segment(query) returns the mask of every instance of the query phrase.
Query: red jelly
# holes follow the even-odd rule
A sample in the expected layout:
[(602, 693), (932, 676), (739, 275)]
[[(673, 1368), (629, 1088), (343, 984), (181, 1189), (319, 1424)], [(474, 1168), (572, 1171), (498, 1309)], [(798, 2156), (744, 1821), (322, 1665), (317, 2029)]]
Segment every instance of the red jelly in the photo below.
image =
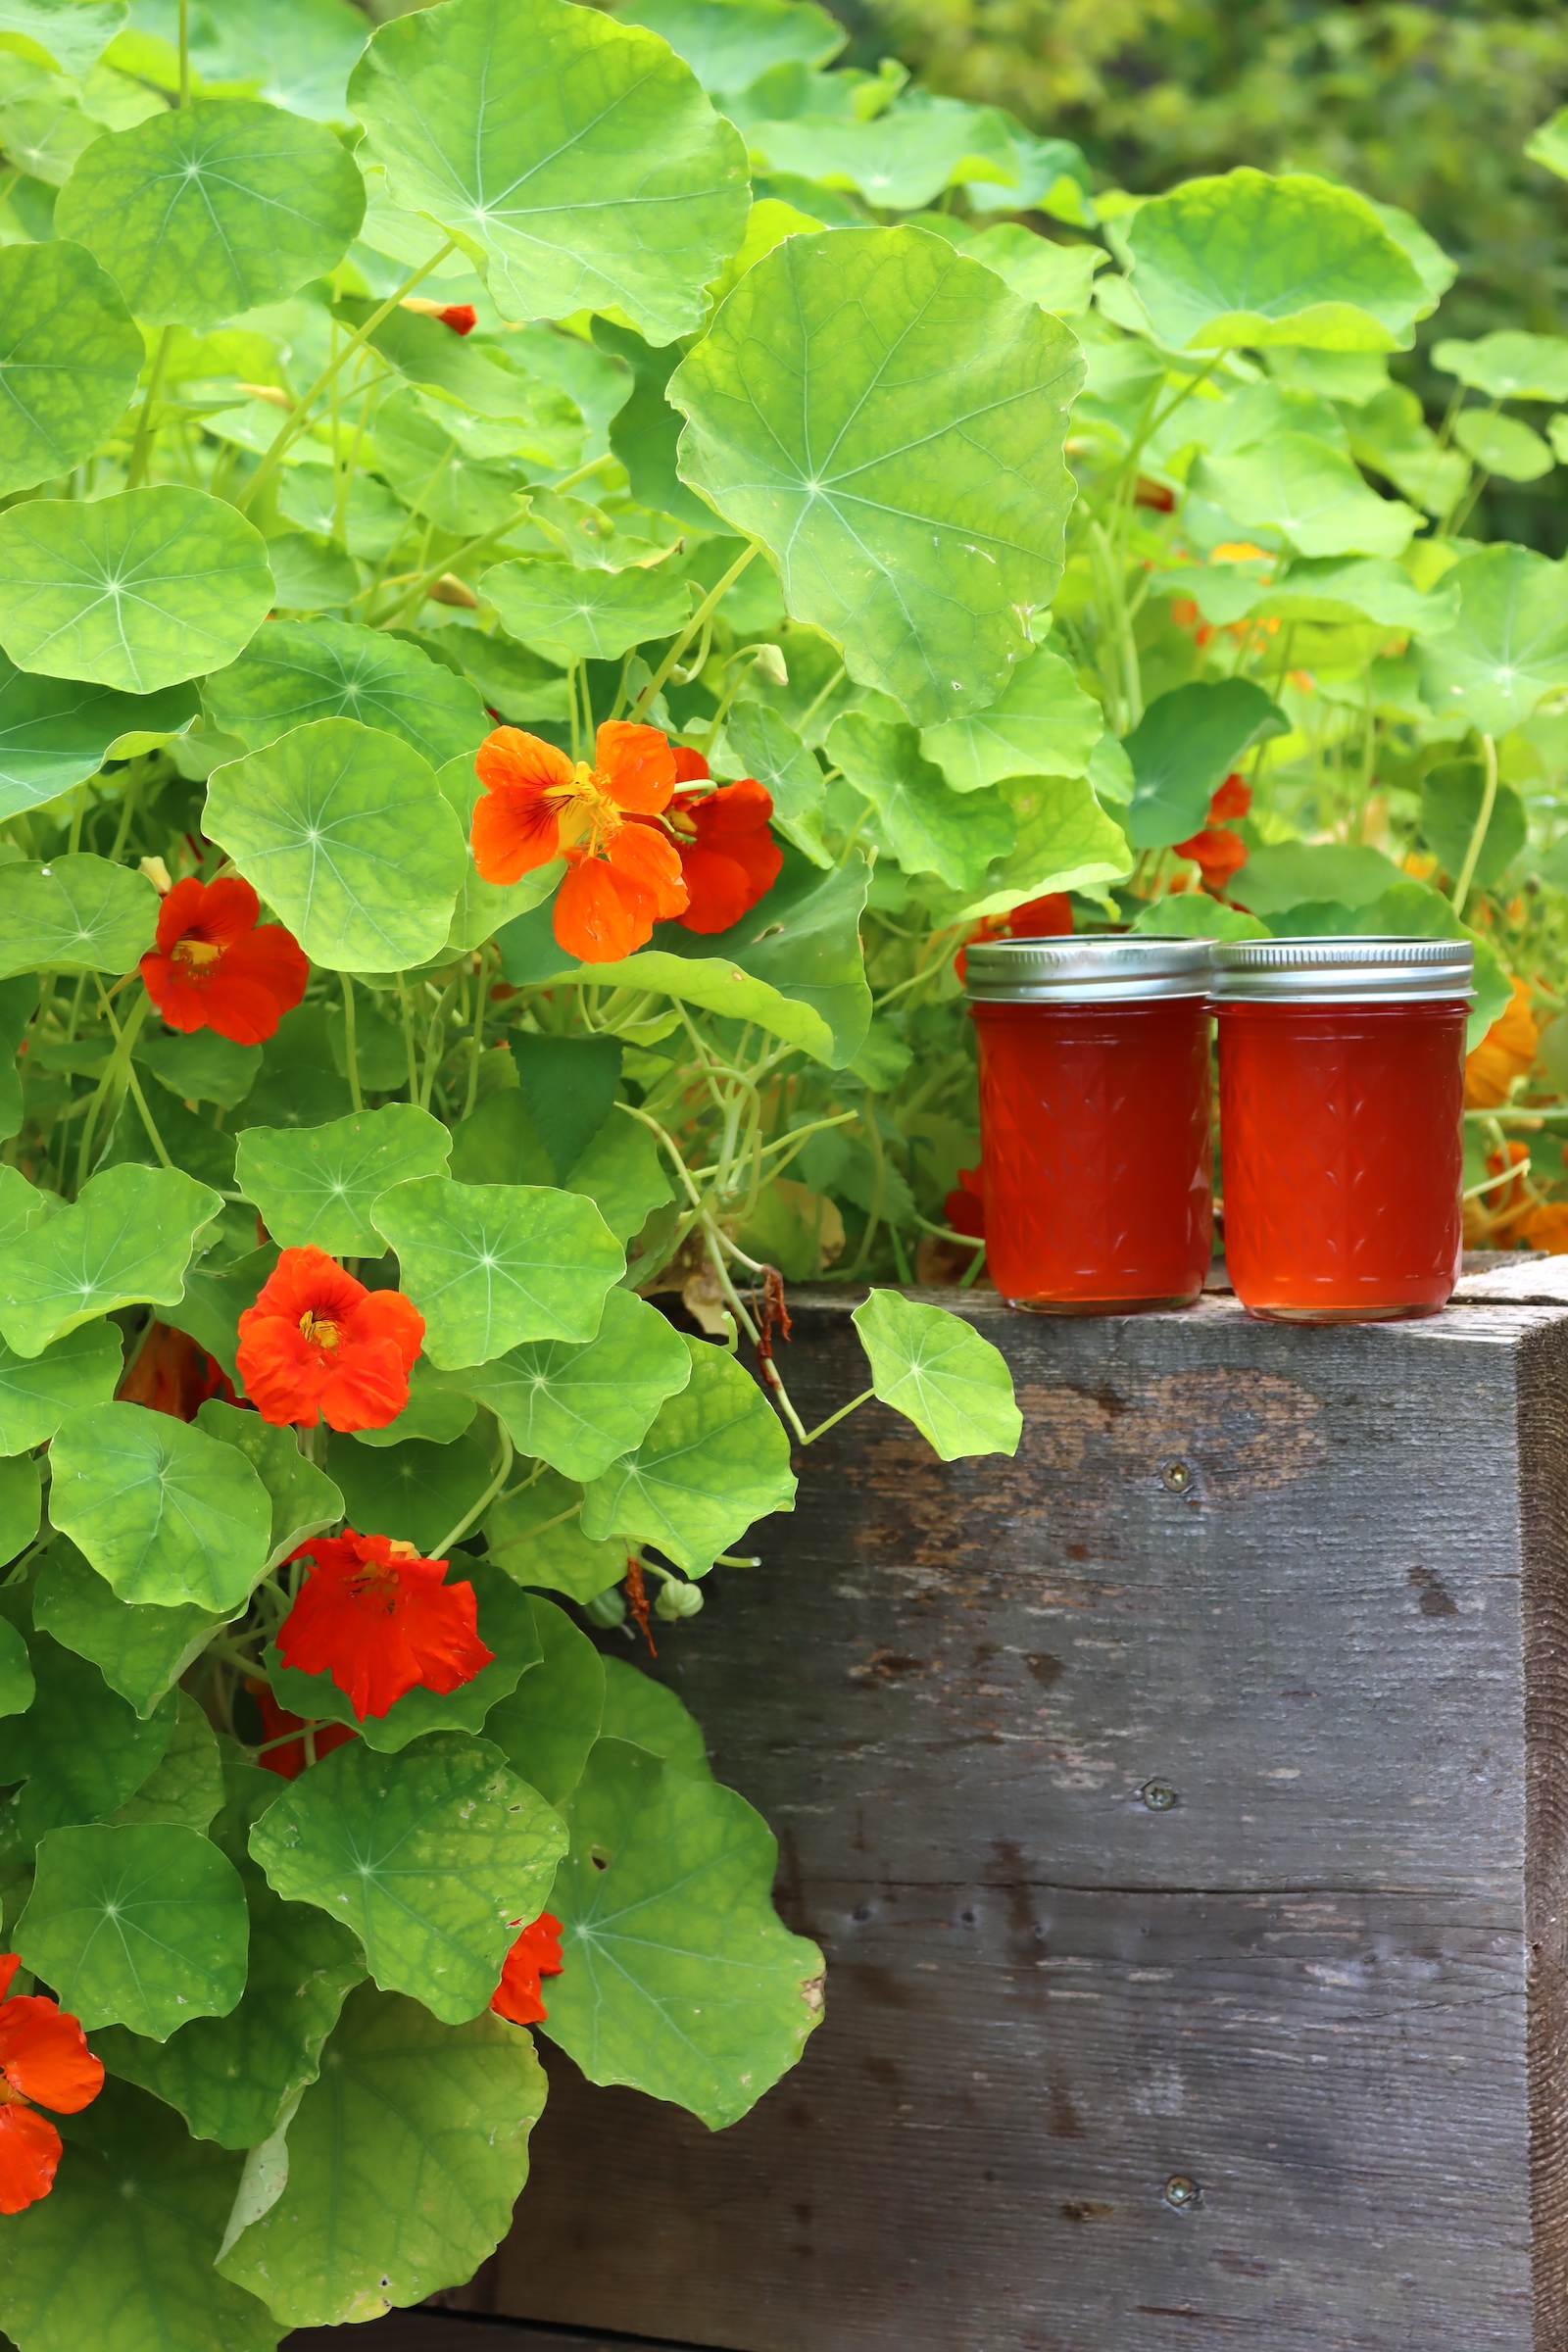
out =
[(1251, 1314), (1268, 1319), (1331, 1322), (1391, 1319), (1437, 1312), (1450, 1296), (1460, 1268), (1463, 1060), (1473, 963), (1470, 943), (1446, 940), (1339, 938), (1215, 943), (1213, 991), (1218, 1018), (1226, 1264), (1237, 1296)]
[(1009, 1303), (1063, 1314), (1117, 1313), (1191, 1305), (1200, 1293), (1211, 1255), (1209, 943), (1202, 940), (1083, 936), (1061, 940), (1002, 940), (969, 946), (965, 978), (979, 1044), (982, 1164), (988, 1271)]

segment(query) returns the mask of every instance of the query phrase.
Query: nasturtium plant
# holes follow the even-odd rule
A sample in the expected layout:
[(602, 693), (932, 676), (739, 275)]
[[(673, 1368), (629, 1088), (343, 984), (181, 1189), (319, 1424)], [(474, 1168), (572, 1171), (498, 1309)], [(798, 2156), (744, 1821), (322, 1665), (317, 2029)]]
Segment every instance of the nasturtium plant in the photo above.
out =
[[(358, 2322), (467, 2278), (506, 2229), (546, 2089), (531, 2037), (722, 2128), (792, 2065), (821, 2011), (821, 1955), (772, 1912), (773, 1843), (660, 1674), (702, 1631), (710, 1579), (788, 1574), (795, 1489), (846, 1413), (943, 1463), (1011, 1454), (1021, 1436), (989, 1283), (963, 950), (976, 938), (1111, 927), (1213, 936), (1389, 931), (1475, 940), (1478, 994), (1466, 1220), (1473, 1239), (1568, 1247), (1568, 1185), (1523, 973), (1554, 1013), (1567, 933), (1568, 587), (1558, 563), (1493, 535), (1490, 479), (1518, 501), (1567, 453), (1568, 343), (1541, 333), (1436, 342), (1453, 400), (1428, 422), (1404, 355), (1453, 270), (1408, 218), (1308, 173), (1223, 172), (1137, 201), (1006, 115), (837, 64), (844, 34), (812, 0), (448, 0), (378, 25), (343, 0), (265, 0), (122, 27), (120, 0), (13, 0), (0, 49), (50, 79), (49, 116), (0, 103), (0, 2009), (22, 1964), (76, 2069), (58, 2157), (1, 2225), (0, 2328), (19, 2352), (269, 2352), (285, 2330)], [(838, 1286), (868, 1368), (816, 1429), (791, 1395), (796, 1286)]]

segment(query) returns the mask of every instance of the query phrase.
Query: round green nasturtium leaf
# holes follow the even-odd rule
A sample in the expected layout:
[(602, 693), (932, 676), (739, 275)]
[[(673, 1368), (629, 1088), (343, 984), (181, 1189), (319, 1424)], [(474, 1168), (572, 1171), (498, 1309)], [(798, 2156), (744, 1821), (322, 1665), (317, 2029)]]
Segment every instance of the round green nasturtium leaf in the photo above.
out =
[(701, 1726), (672, 1690), (624, 1659), (605, 1659), (605, 1693), (603, 1736), (648, 1749), (688, 1778), (712, 1782), (713, 1776)]
[(619, 1535), (633, 1543), (650, 1542), (687, 1572), (701, 1575), (760, 1517), (792, 1508), (796, 1490), (786, 1431), (758, 1384), (735, 1358), (710, 1342), (685, 1339), (693, 1368), (688, 1386), (662, 1405), (638, 1448), (615, 1462), (586, 1490), (581, 1530), (592, 1541)]
[(258, 751), (299, 725), (331, 717), (347, 717), (397, 736), (437, 767), (461, 754), (470, 759), (491, 725), (475, 688), (412, 644), (358, 624), (320, 619), (312, 621), (271, 620), (264, 624), (236, 662), (203, 680), (202, 696), (212, 725)]
[(33, 1542), (38, 1533), (41, 1515), (40, 1463), (29, 1455), (21, 1454), (0, 1458), (0, 1567), (18, 1558)]
[(523, 1342), (547, 1340), (588, 1341), (598, 1332), (605, 1295), (624, 1269), (624, 1254), (594, 1205), (576, 1193), (520, 1185), (463, 1185), (441, 1176), (399, 1185), (375, 1201), (370, 1220), (399, 1257), (402, 1287), (425, 1317), (425, 1353), (439, 1370), (487, 1361)]
[(133, 1060), (150, 1070), (164, 1088), (182, 1102), (211, 1102), (228, 1110), (237, 1106), (251, 1092), (264, 1064), (262, 1047), (238, 1045), (209, 1028), (191, 1033), (143, 1034), (133, 1049)]
[(571, 1598), (584, 1603), (617, 1583), (624, 1573), (628, 1547), (623, 1540), (589, 1540), (582, 1531), (580, 1516), (585, 1489), (549, 1470), (494, 1506), (483, 1524), (490, 1554), (519, 1585), (564, 1592)]
[(0, 495), (63, 475), (93, 453), (123, 414), (146, 359), (144, 342), (119, 289), (89, 253), (61, 234), (56, 241), (0, 248)]
[(191, 61), (207, 83), (259, 80), (257, 95), (275, 107), (324, 122), (347, 121), (346, 81), (368, 38), (368, 21), (345, 0), (269, 0), (266, 8), (222, 8), (206, 11), (192, 25)]
[(339, 971), (394, 972), (422, 962), (444, 946), (466, 865), (466, 848), (430, 766), (417, 752), (385, 732), (342, 717), (302, 725), (270, 746), (214, 771), (203, 823), (316, 961)]
[(367, 127), (366, 155), (383, 168), (395, 204), (437, 220), (485, 269), (488, 290), (508, 318), (563, 318), (581, 310), (616, 310), (655, 342), (665, 342), (704, 323), (707, 287), (744, 236), (750, 196), (745, 148), (733, 126), (717, 118), (691, 72), (657, 37), (561, 0), (455, 0), (438, 14), (400, 19), (379, 28), (350, 81), (350, 103)]
[(251, 1831), (250, 1850), (283, 1899), (313, 1903), (359, 1936), (371, 1976), (383, 1990), (406, 1991), (449, 2024), (476, 2016), (488, 2007), (519, 1921), (530, 1921), (544, 1908), (566, 1835), (560, 1817), (507, 1768), (498, 1747), (456, 1732), (437, 1732), (390, 1761), (359, 1740), (339, 1748), (291, 1785)]
[[(176, 1721), (176, 1702), (171, 1696), (146, 1718), (107, 1689), (96, 1667), (37, 1629), (26, 1642), (37, 1691), (28, 1711), (0, 1720), (0, 1784), (24, 1783), (4, 1802), (0, 1833), (8, 1860), (17, 1852), (25, 1858), (39, 1838), (56, 1827), (95, 1822), (115, 1812), (149, 1778), (167, 1752)], [(83, 1737), (83, 1726), (91, 1724), (91, 1738)]]
[(255, 2146), (270, 2136), (288, 2100), (317, 2078), (322, 2046), (336, 2024), (346, 1995), (366, 1973), (349, 1932), (308, 1906), (281, 1902), (246, 1857), (238, 1869), (250, 1918), (249, 1969), (240, 2002), (224, 2016), (196, 2018), (162, 2045), (115, 2026), (104, 2031), (93, 2045), (113, 2074), (137, 2083), (179, 2111), (194, 2136), (236, 2150)]
[(273, 586), (262, 535), (229, 505), (199, 490), (164, 484), (89, 501), (38, 500), (13, 507), (0, 517), (0, 645), (19, 668), (145, 695), (228, 663), (252, 635), (272, 602)]
[(1083, 375), (1078, 344), (1068, 330), (929, 231), (900, 228), (830, 230), (787, 239), (750, 270), (669, 382), (669, 399), (690, 419), (680, 445), (680, 472), (737, 529), (760, 539), (779, 566), (789, 612), (841, 643), (851, 677), (891, 694), (920, 727), (991, 707), (1031, 646), (1029, 617), (1051, 602), (1062, 569), (1064, 525), (1074, 489), (1061, 457), (1068, 412)]
[(35, 1677), (26, 1644), (22, 1635), (9, 1620), (0, 1618), (0, 1717), (24, 1713), (32, 1704), (36, 1689)]
[(610, 1290), (597, 1336), (585, 1344), (550, 1341), (518, 1346), (494, 1361), (442, 1376), (495, 1413), (507, 1428), (519, 1454), (543, 1459), (570, 1479), (589, 1482), (639, 1444), (665, 1398), (687, 1387), (692, 1362), (680, 1336), (657, 1309), (622, 1289)]
[(1007, 202), (1017, 184), (1016, 158), (1000, 112), (939, 97), (919, 107), (886, 112), (869, 121), (819, 113), (750, 123), (747, 130), (748, 147), (776, 173), (836, 186), (853, 185), (879, 210), (917, 212), (950, 186), (973, 182), (989, 183), (994, 201)]
[(1000, 1351), (959, 1316), (890, 1290), (874, 1290), (852, 1317), (867, 1352), (876, 1397), (911, 1421), (943, 1460), (1016, 1451), (1022, 1426), (1007, 1366)]
[(672, 635), (685, 624), (693, 607), (690, 583), (663, 570), (647, 571), (635, 567), (618, 572), (578, 569), (566, 564), (517, 561), (497, 565), (484, 574), (480, 586), (512, 637), (536, 645), (551, 658), (563, 662), (573, 658), (615, 659), (637, 643)]
[(340, 262), (362, 225), (366, 201), (363, 174), (334, 131), (252, 99), (202, 99), (97, 138), (79, 159), (55, 208), (58, 234), (79, 240), (112, 274), (133, 313), (146, 323), (203, 326), (285, 298)]
[[(141, 737), (162, 738), (179, 731), (197, 711), (197, 696), (187, 683), (149, 697), (126, 696), (88, 682), (48, 678), (20, 670), (0, 656), (0, 820), (55, 798), (98, 771), (117, 744)], [(49, 251), (49, 247), (5, 249)]]
[(51, 1517), (123, 1600), (170, 1607), (188, 1603), (215, 1613), (230, 1610), (243, 1601), (267, 1568), (272, 1513), (268, 1491), (239, 1450), (166, 1414), (131, 1403), (112, 1402), (75, 1414), (64, 1424), (52, 1449)]
[(142, 1302), (173, 1306), (178, 1302), (195, 1236), (222, 1206), (218, 1195), (179, 1171), (122, 1165), (91, 1177), (73, 1205), (58, 1210), (43, 1226), (0, 1246), (0, 1333), (16, 1354), (36, 1359), (54, 1341), (123, 1306)]
[(1001, 915), (1045, 893), (1092, 888), (1128, 874), (1134, 859), (1119, 820), (1104, 811), (1087, 778), (1010, 777), (997, 789), (1013, 815), (1017, 841), (1008, 858), (991, 863), (977, 895), (968, 899), (949, 920)]
[(557, 1606), (536, 1594), (529, 1596), (542, 1660), (524, 1675), (514, 1693), (490, 1709), (484, 1736), (502, 1748), (512, 1769), (554, 1805), (559, 1807), (577, 1782), (601, 1728), (605, 1701), (607, 1667), (593, 1642)]
[[(1486, 771), (1480, 759), (1446, 760), (1430, 768), (1422, 779), (1420, 794), (1420, 833), (1425, 846), (1432, 851), (1444, 872), (1453, 877), (1462, 872), (1486, 796)], [(1495, 884), (1527, 844), (1529, 825), (1525, 803), (1513, 785), (1497, 783), (1487, 826), (1471, 876), (1472, 887), (1485, 890)]]
[(362, 577), (354, 559), (329, 541), (305, 530), (284, 530), (268, 536), (268, 555), (275, 585), (275, 609), (285, 612), (312, 613), (348, 604), (358, 595)]
[(112, 1826), (146, 1823), (169, 1823), (205, 1833), (225, 1799), (218, 1740), (203, 1709), (183, 1689), (175, 1694), (177, 1712), (168, 1749), (147, 1779), (108, 1819)]
[(1445, 575), (1445, 584), (1458, 591), (1460, 612), (1452, 628), (1419, 640), (1421, 691), (1429, 709), (1440, 717), (1458, 713), (1482, 731), (1497, 737), (1529, 717), (1545, 692), (1568, 684), (1568, 576), (1560, 564), (1522, 547), (1498, 543), (1464, 558)]
[[(71, 2122), (71, 2144), (49, 2194), (13, 2219), (7, 2230), (7, 2260), (0, 2285), (0, 2322), (9, 2339), (32, 2352), (80, 2352), (83, 2345), (134, 2347), (139, 2352), (272, 2352), (279, 2332), (264, 2305), (214, 2274), (213, 2265), (241, 2174), (241, 2159), (192, 2140), (177, 2113), (132, 2086), (111, 2080), (89, 2109)], [(99, 14), (88, 5), (71, 13)]]
[(197, 1426), (204, 1434), (237, 1450), (250, 1463), (268, 1495), (270, 1515), (268, 1543), (269, 1569), (289, 1557), (298, 1544), (343, 1517), (343, 1497), (333, 1481), (301, 1453), (295, 1430), (264, 1423), (259, 1414), (212, 1397), (197, 1410)]
[(46, 865), (29, 862), (0, 866), (0, 973), (41, 968), (65, 971), (126, 971), (153, 943), (159, 910), (156, 892), (146, 876), (90, 854), (68, 854)]
[(941, 768), (922, 757), (918, 731), (854, 710), (836, 720), (828, 738), (828, 755), (851, 785), (872, 803), (865, 828), (880, 849), (907, 873), (934, 873), (954, 888), (969, 891), (980, 886), (992, 861), (1006, 858), (1015, 845), (1016, 828), (1005, 803), (994, 792), (962, 798), (951, 790)]
[(358, 1728), (369, 1748), (395, 1754), (428, 1733), (451, 1730), (478, 1734), (494, 1706), (511, 1695), (542, 1656), (529, 1598), (494, 1564), (461, 1555), (453, 1563), (448, 1583), (469, 1582), (476, 1597), (478, 1634), (494, 1657), (470, 1681), (444, 1694), (416, 1688), (404, 1694), (383, 1717), (361, 1719), (328, 1674), (306, 1674), (284, 1667), (274, 1645), (264, 1652), (264, 1664), (278, 1704), (302, 1719), (340, 1722)]
[(794, 62), (812, 68), (825, 67), (845, 46), (848, 36), (843, 26), (811, 0), (631, 0), (621, 17), (659, 34), (689, 65), (707, 90), (721, 94), (742, 92), (770, 68)]
[[(447, 1534), (466, 1515), (492, 1482), (495, 1464), (485, 1446), (463, 1435), (444, 1443), (408, 1438), (386, 1448), (367, 1448), (350, 1437), (333, 1435), (329, 1455), (333, 1476), (341, 1487), (347, 1523), (361, 1534), (382, 1534), (413, 1543), (425, 1557), (441, 1556)], [(454, 1576), (466, 1572), (459, 1565)]]
[(1135, 781), (1126, 820), (1129, 838), (1137, 848), (1166, 846), (1187, 838), (1202, 824), (1210, 797), (1235, 762), (1253, 742), (1287, 732), (1286, 716), (1253, 680), (1197, 680), (1155, 698), (1124, 744)]
[(1533, 428), (1516, 418), (1481, 409), (1462, 409), (1453, 419), (1453, 439), (1486, 473), (1510, 481), (1534, 481), (1552, 469), (1557, 462), (1550, 447)]
[(1282, 530), (1295, 550), (1309, 558), (1352, 554), (1389, 557), (1400, 555), (1421, 520), (1416, 511), (1399, 500), (1384, 499), (1370, 488), (1349, 457), (1311, 434), (1288, 431), (1272, 436), (1266, 444), (1229, 457), (1200, 460), (1193, 469), (1192, 484), (1241, 526)]
[(334, 1256), (380, 1255), (380, 1238), (368, 1220), (372, 1203), (393, 1186), (417, 1177), (444, 1175), (451, 1149), (451, 1131), (441, 1122), (413, 1104), (390, 1104), (318, 1126), (292, 1130), (252, 1127), (240, 1135), (236, 1156), (235, 1184), (256, 1205), (271, 1237), (283, 1247), (315, 1245)]
[(823, 770), (807, 746), (777, 711), (763, 704), (738, 700), (732, 707), (722, 737), (722, 759), (728, 763), (714, 771), (752, 776), (764, 785), (773, 800), (773, 826), (819, 868), (830, 868), (835, 861), (822, 841), (820, 810), (827, 787)]
[(1408, 349), (1414, 320), (1432, 309), (1431, 297), (1413, 262), (1363, 197), (1307, 173), (1269, 174), (1242, 167), (1222, 176), (1196, 178), (1141, 207), (1128, 228), (1133, 284), (1160, 340), (1179, 348), (1291, 345), (1347, 353)]
[(1437, 341), (1431, 354), (1436, 367), (1495, 401), (1511, 399), (1543, 400), (1557, 403), (1568, 401), (1568, 338), (1502, 329), (1469, 342), (1450, 338)]
[(287, 2181), (275, 2203), (239, 2235), (220, 2261), (220, 2276), (261, 2298), (283, 2328), (317, 2328), (364, 2319), (386, 2306), (418, 2304), (441, 2287), (464, 2283), (505, 2234), (526, 2179), (528, 2133), (544, 2108), (546, 2082), (528, 2034), (488, 2013), (461, 2023), (438, 2023), (414, 2001), (365, 1988), (354, 1991), (322, 2054), (319, 2075), (287, 2127)]
[(0, 47), (33, 63), (52, 63), (63, 75), (84, 77), (112, 39), (126, 24), (124, 0), (6, 0), (0, 15)]
[(69, 1540), (60, 1536), (50, 1547), (39, 1568), (32, 1600), (34, 1624), (66, 1648), (96, 1665), (110, 1689), (125, 1698), (140, 1717), (148, 1718), (225, 1618), (188, 1604), (167, 1607), (122, 1602)]
[(949, 786), (957, 793), (972, 793), (1015, 775), (1074, 777), (1084, 775), (1104, 727), (1103, 711), (1078, 685), (1071, 665), (1054, 653), (1040, 649), (1024, 659), (1012, 672), (1000, 699), (988, 710), (922, 731), (919, 750), (940, 766)]
[(116, 1326), (94, 1319), (52, 1344), (31, 1358), (21, 1356), (0, 1341), (0, 1455), (21, 1455), (53, 1437), (68, 1413), (110, 1399), (123, 1370), (122, 1341)]
[(549, 1899), (563, 1926), (564, 1973), (551, 1981), (547, 2033), (595, 2082), (628, 2084), (684, 2107), (714, 2130), (739, 2120), (795, 2061), (822, 2012), (822, 1957), (815, 1945), (787, 1932), (773, 1912), (771, 1898), (777, 1844), (760, 1816), (734, 1790), (681, 1773), (642, 1747), (601, 1739), (564, 1809), (572, 1843)]
[(45, 1980), (87, 2031), (116, 2022), (160, 2042), (195, 2017), (227, 2015), (239, 1999), (245, 1985), (249, 1924), (242, 1886), (235, 1868), (204, 1835), (187, 1827), (164, 1824), (99, 1825), (53, 1829), (39, 1843), (35, 1886), (13, 1934), (26, 1965)]
[(422, 1359), (412, 1373), (410, 1403), (390, 1422), (378, 1429), (354, 1431), (355, 1445), (377, 1449), (399, 1446), (412, 1438), (439, 1446), (449, 1445), (463, 1436), (471, 1425), (477, 1409), (473, 1400), (437, 1385), (437, 1377)]

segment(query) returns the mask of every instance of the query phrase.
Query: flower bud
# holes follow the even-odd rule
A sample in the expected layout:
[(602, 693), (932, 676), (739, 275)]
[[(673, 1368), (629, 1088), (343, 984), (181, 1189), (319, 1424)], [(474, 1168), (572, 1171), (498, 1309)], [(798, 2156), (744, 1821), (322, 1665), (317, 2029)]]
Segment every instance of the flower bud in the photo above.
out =
[(583, 1604), (584, 1612), (590, 1623), (604, 1629), (612, 1629), (624, 1623), (627, 1613), (626, 1599), (618, 1585), (612, 1585)]
[(751, 648), (754, 659), (753, 675), (780, 687), (787, 686), (790, 680), (782, 649), (772, 643)]

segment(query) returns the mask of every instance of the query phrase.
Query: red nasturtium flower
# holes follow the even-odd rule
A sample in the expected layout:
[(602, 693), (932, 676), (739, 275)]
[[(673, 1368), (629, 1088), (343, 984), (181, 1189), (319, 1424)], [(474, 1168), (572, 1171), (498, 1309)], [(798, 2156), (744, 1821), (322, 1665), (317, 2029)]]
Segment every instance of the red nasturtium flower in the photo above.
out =
[[(784, 858), (770, 831), (773, 803), (765, 787), (755, 779), (746, 778), (708, 791), (676, 791), (665, 812), (665, 822), (673, 834), (690, 905), (678, 919), (683, 927), (705, 936), (727, 930), (757, 904), (779, 876)], [(675, 746), (674, 757), (677, 782), (685, 784), (709, 779), (708, 760), (695, 752)]]
[(238, 876), (225, 876), (208, 885), (191, 876), (175, 884), (161, 903), (155, 947), (140, 957), (140, 970), (149, 994), (170, 1026), (187, 1034), (207, 1027), (242, 1046), (260, 1044), (274, 1035), (281, 1015), (301, 1003), (309, 976), (309, 961), (293, 936), (280, 924), (258, 925), (259, 900), (251, 885)]
[(417, 313), (432, 317), (461, 336), (466, 336), (474, 327), (477, 321), (477, 312), (471, 304), (442, 304), (424, 297), (409, 296), (403, 298), (402, 306)]
[(1231, 822), (1248, 815), (1251, 803), (1251, 788), (1243, 776), (1234, 772), (1227, 775), (1210, 799), (1204, 827), (1187, 840), (1175, 845), (1175, 854), (1199, 864), (1202, 887), (1213, 895), (1223, 896), (1234, 874), (1246, 863), (1250, 853), (1238, 834), (1228, 828)]
[(317, 1246), (285, 1248), (254, 1305), (239, 1315), (237, 1364), (244, 1390), (264, 1420), (275, 1425), (298, 1423), (311, 1428), (320, 1417), (339, 1433), (386, 1426), (409, 1402), (409, 1375), (422, 1344), (424, 1320), (411, 1300), (398, 1291), (369, 1291)]
[[(1074, 931), (1070, 897), (1065, 893), (1049, 893), (1025, 903), (1002, 915), (982, 918), (970, 934), (968, 944), (979, 944), (1003, 937), (1027, 938), (1069, 936)], [(966, 949), (960, 949), (955, 959), (955, 971), (961, 984), (966, 975)]]
[(983, 1187), (981, 1170), (977, 1167), (969, 1170), (958, 1169), (957, 1185), (945, 1196), (944, 1211), (948, 1225), (953, 1232), (977, 1239), (983, 1239), (985, 1231)]
[(9, 1986), (21, 1963), (19, 1954), (0, 1954), (0, 2214), (14, 2215), (51, 2192), (62, 2148), (60, 2133), (32, 2102), (58, 2113), (76, 2113), (96, 2098), (104, 2081), (104, 2067), (88, 2048), (79, 2022), (44, 1995), (9, 1995)]
[(202, 1403), (215, 1396), (231, 1403), (236, 1401), (234, 1389), (220, 1365), (186, 1334), (155, 1320), (149, 1324), (138, 1352), (116, 1392), (119, 1400), (134, 1403), (187, 1422), (193, 1421)]
[(508, 1955), (501, 1982), (490, 2003), (491, 2010), (512, 2022), (524, 2026), (542, 2021), (548, 2014), (541, 1997), (541, 1978), (563, 1974), (564, 1962), (560, 1941), (562, 1923), (547, 1911), (522, 1931)]
[[(279, 1705), (267, 1682), (249, 1677), (245, 1687), (257, 1702), (263, 1724), (263, 1743), (256, 1760), (264, 1768), (291, 1781), (306, 1768), (309, 1760), (304, 1740), (305, 1720)], [(323, 1720), (316, 1725), (313, 1741), (317, 1762), (337, 1747), (360, 1736), (351, 1726)]]
[(305, 1582), (275, 1639), (284, 1665), (304, 1673), (327, 1673), (361, 1719), (383, 1716), (407, 1691), (419, 1687), (443, 1695), (468, 1682), (495, 1657), (476, 1633), (476, 1597), (470, 1583), (444, 1583), (448, 1561), (424, 1559), (410, 1544), (379, 1535), (363, 1536), (348, 1528), (338, 1538), (314, 1538), (290, 1556), (309, 1562)]
[(569, 864), (553, 906), (557, 944), (587, 961), (619, 960), (647, 942), (655, 921), (682, 914), (689, 904), (675, 845), (661, 828), (633, 820), (659, 816), (668, 805), (676, 782), (674, 755), (661, 730), (631, 722), (610, 721), (597, 728), (594, 764), (571, 760), (554, 746), (513, 727), (498, 728), (481, 745), (474, 764), (485, 793), (474, 809), (471, 840), (478, 872), (488, 883), (507, 884), (562, 856)]

